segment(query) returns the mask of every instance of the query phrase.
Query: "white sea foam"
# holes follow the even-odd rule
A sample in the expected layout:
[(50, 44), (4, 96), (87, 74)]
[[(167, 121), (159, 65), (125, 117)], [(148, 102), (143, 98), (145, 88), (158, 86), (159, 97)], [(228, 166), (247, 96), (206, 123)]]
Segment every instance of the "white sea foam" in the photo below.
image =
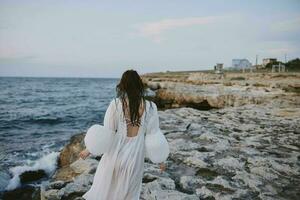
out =
[(57, 164), (57, 160), (59, 153), (60, 152), (53, 152), (46, 155), (35, 161), (29, 161), (27, 165), (19, 166), (14, 167), (9, 169), (10, 173), (13, 175), (12, 179), (10, 179), (8, 184), (6, 188), (6, 190), (12, 190), (20, 186), (20, 180), (19, 175), (27, 171), (35, 171), (41, 169), (45, 171), (48, 175), (50, 175), (55, 171)]

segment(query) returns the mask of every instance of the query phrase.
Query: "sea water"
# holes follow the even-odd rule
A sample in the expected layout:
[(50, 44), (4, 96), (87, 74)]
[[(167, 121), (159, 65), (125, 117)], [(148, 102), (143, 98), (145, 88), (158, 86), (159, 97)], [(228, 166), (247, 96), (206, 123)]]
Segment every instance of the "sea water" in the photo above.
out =
[(102, 124), (104, 115), (107, 107), (110, 101), (116, 94), (115, 89), (118, 79), (90, 78), (42, 78), (8, 77), (0, 77), (0, 191), (13, 189), (20, 186), (19, 175), (25, 171), (42, 169), (50, 175), (55, 171), (59, 152), (68, 141), (72, 135), (86, 131), (92, 125), (96, 123)]

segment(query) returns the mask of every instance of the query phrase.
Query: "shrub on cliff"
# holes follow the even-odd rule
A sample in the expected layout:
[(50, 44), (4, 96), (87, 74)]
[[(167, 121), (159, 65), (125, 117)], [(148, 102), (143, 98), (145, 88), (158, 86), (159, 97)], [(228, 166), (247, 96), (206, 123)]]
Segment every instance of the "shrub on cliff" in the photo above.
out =
[(300, 59), (298, 58), (296, 58), (296, 59), (288, 61), (286, 64), (287, 69), (290, 71), (300, 71)]
[(282, 61), (277, 61), (272, 63), (268, 63), (266, 66), (266, 68), (271, 69), (272, 69), (272, 65), (278, 65), (280, 63), (286, 66), (286, 70), (291, 71), (300, 71), (300, 59), (298, 58), (291, 60), (286, 63), (280, 62)]

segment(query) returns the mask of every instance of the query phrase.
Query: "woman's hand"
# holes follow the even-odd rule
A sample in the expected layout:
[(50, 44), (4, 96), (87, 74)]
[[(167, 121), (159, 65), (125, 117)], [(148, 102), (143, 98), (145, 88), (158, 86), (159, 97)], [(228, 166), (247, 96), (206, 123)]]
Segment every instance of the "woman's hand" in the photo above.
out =
[(161, 163), (159, 164), (160, 172), (162, 172), (166, 170), (166, 166), (165, 163)]
[(86, 149), (85, 149), (79, 153), (79, 155), (82, 159), (86, 159), (90, 154), (90, 152)]

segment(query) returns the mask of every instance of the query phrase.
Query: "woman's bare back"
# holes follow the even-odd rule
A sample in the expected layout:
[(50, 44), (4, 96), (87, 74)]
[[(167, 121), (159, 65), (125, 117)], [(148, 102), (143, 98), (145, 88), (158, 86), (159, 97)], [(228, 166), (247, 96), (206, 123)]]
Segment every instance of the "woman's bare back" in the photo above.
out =
[[(133, 137), (137, 136), (141, 123), (142, 118), (144, 111), (145, 106), (143, 102), (143, 100), (140, 105), (139, 112), (139, 120), (137, 120), (132, 123), (130, 119), (130, 115), (129, 106), (125, 107), (125, 118), (127, 129), (127, 137)], [(125, 104), (128, 105), (128, 103)]]

